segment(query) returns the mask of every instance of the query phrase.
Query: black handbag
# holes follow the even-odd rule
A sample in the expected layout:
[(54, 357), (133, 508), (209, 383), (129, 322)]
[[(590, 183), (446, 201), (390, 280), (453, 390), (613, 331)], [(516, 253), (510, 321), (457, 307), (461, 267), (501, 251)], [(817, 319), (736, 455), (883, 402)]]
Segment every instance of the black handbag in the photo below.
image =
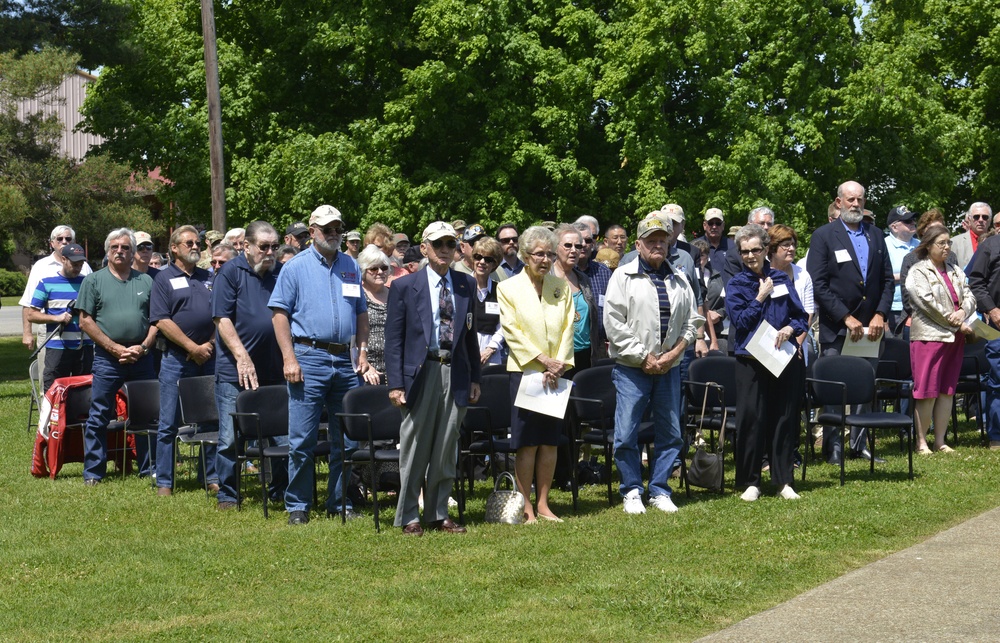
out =
[[(687, 480), (690, 485), (715, 491), (722, 492), (724, 481), (723, 458), (723, 447), (725, 436), (725, 429), (727, 418), (727, 409), (723, 406), (722, 421), (718, 441), (717, 451), (710, 451), (703, 445), (697, 446), (687, 470)], [(699, 426), (699, 434), (704, 422), (708, 391), (709, 391), (711, 382), (705, 388)]]

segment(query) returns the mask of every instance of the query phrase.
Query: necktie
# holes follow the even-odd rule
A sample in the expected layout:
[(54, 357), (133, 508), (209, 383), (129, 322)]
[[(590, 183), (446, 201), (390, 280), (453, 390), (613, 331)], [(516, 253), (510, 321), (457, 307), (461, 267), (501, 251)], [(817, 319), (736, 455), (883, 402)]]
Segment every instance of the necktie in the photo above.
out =
[(453, 341), (454, 307), (450, 291), (448, 287), (446, 279), (442, 278), (440, 284), (439, 312), (440, 316), (439, 337), (440, 350), (451, 351)]

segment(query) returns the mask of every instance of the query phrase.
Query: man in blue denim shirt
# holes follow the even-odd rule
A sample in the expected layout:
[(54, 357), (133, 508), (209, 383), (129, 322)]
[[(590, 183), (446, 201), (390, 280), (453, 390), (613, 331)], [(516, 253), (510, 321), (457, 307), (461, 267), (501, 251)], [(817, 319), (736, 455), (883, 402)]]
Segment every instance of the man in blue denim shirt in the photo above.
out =
[[(339, 252), (343, 223), (341, 213), (331, 205), (322, 205), (312, 212), (309, 223), (313, 245), (284, 264), (268, 305), (272, 310), (275, 335), (283, 357), (283, 371), (289, 390), (289, 479), (284, 501), (291, 525), (308, 523), (314, 475), (313, 453), (317, 440), (320, 417), (324, 405), (331, 419), (341, 411), (344, 394), (359, 384), (358, 372), (363, 374), (369, 367), (366, 356), (369, 331), (366, 300), (362, 293), (360, 271), (354, 258)], [(341, 433), (333, 430), (330, 435), (333, 446), (330, 456), (328, 514), (338, 513), (343, 499), (350, 517), (355, 516), (349, 500), (343, 497), (344, 484), (340, 453)], [(350, 346), (355, 338), (359, 348), (358, 371), (353, 367)]]

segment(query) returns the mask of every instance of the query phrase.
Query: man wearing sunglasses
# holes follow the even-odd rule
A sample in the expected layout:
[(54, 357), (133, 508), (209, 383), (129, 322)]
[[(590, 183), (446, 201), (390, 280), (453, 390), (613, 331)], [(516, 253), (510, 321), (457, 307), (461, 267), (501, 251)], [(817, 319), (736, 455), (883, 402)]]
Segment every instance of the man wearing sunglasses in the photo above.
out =
[(156, 273), (157, 275), (160, 269), (149, 266), (153, 255), (153, 242), (150, 234), (143, 231), (136, 231), (135, 236), (137, 245), (135, 255), (133, 259), (133, 269), (146, 274), (155, 279)]
[[(150, 303), (150, 320), (166, 340), (159, 371), (160, 395), (160, 410), (156, 449), (156, 482), (158, 496), (172, 496), (175, 461), (175, 444), (180, 423), (178, 382), (183, 378), (215, 374), (215, 328), (212, 317), (210, 284), (212, 277), (208, 270), (196, 267), (201, 257), (198, 230), (190, 225), (183, 225), (174, 230), (168, 242), (174, 263), (163, 268), (155, 278)], [(218, 492), (218, 477), (215, 473), (216, 448), (212, 445), (203, 445), (201, 455), (204, 461), (198, 472), (204, 474), (207, 490)], [(218, 427), (214, 422), (199, 425), (199, 430), (213, 432)]]
[(395, 524), (407, 535), (423, 535), (418, 502), (420, 490), (424, 486), (424, 521), (427, 529), (464, 534), (465, 528), (451, 520), (448, 514), (448, 499), (456, 474), (456, 453), (459, 431), (468, 404), (475, 404), (479, 398), (480, 354), (475, 330), (474, 299), (476, 284), (472, 277), (450, 268), (457, 245), (457, 235), (452, 225), (439, 221), (429, 225), (423, 232), (421, 248), (428, 261), (426, 269), (398, 278), (390, 288), (385, 336), (385, 359), (390, 401), (404, 412), (400, 435), (400, 489)]
[[(22, 343), (29, 350), (34, 350), (36, 343), (31, 323), (28, 319), (28, 313), (31, 307), (31, 300), (39, 283), (43, 278), (56, 276), (64, 266), (61, 260), (60, 250), (68, 244), (75, 242), (75, 231), (67, 225), (58, 225), (51, 231), (49, 245), (52, 250), (51, 254), (36, 262), (31, 268), (25, 290), (18, 303), (22, 308), (22, 322), (23, 328)], [(79, 274), (84, 277), (92, 272), (90, 265), (85, 261)], [(39, 359), (44, 361), (44, 355), (40, 355)]]
[(300, 221), (297, 221), (286, 227), (284, 238), (285, 245), (291, 246), (300, 252), (307, 247), (310, 237), (310, 232), (308, 227)]
[(990, 205), (984, 202), (975, 202), (970, 206), (963, 223), (967, 231), (952, 238), (952, 250), (957, 258), (959, 267), (967, 272), (974, 253), (978, 248), (979, 242), (988, 230), (992, 220), (992, 211)]
[(500, 226), (497, 232), (497, 240), (500, 244), (504, 255), (499, 267), (507, 277), (511, 277), (521, 272), (525, 265), (518, 256), (519, 242), (518, 244), (519, 237), (517, 229), (513, 224), (508, 223)]
[[(313, 496), (314, 467), (313, 454), (317, 440), (320, 418), (324, 406), (332, 419), (341, 411), (344, 394), (359, 384), (358, 373), (363, 374), (370, 368), (366, 356), (369, 331), (367, 303), (362, 293), (362, 276), (356, 260), (339, 251), (344, 227), (341, 213), (331, 205), (320, 205), (311, 215), (309, 222), (312, 245), (283, 265), (268, 305), (273, 313), (272, 321), (283, 360), (283, 371), (289, 394), (289, 480), (284, 499), (290, 525), (307, 524)], [(327, 515), (337, 515), (344, 504), (350, 517), (355, 517), (351, 501), (344, 496), (345, 487), (341, 458), (341, 431), (332, 431)], [(351, 358), (351, 343), (355, 340), (359, 351), (357, 372)], [(353, 448), (353, 444), (345, 443), (342, 448)]]

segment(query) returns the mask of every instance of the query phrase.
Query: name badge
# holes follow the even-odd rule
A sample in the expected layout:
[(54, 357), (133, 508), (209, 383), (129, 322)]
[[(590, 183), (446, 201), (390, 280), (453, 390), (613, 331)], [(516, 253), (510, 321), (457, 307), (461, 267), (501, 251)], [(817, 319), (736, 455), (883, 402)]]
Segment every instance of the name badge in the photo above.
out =
[(605, 295), (603, 294), (599, 294), (598, 297), (598, 306), (600, 307), (604, 307), (605, 303)]
[(485, 313), (493, 315), (500, 315), (500, 306), (498, 302), (485, 302)]
[(176, 277), (170, 279), (169, 282), (174, 290), (184, 289), (189, 287), (188, 281), (186, 277)]
[(850, 262), (852, 259), (850, 253), (845, 249), (840, 249), (835, 251), (835, 258), (838, 263)]
[(342, 284), (342, 293), (344, 297), (361, 297), (360, 285), (358, 284)]
[(783, 284), (779, 284), (774, 287), (771, 294), (771, 298), (775, 298), (789, 295), (789, 291), (787, 285)]

